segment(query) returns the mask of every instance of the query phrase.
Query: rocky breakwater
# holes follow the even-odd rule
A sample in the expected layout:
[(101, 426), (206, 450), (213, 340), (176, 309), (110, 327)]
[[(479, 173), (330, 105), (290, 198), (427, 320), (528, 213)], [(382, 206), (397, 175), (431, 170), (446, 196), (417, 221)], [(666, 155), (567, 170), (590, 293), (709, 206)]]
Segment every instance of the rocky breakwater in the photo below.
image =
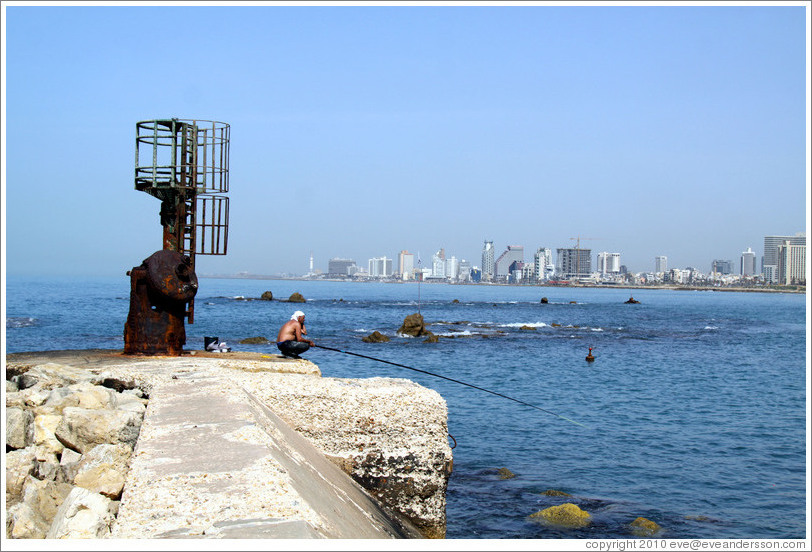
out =
[(446, 527), (446, 490), (453, 462), (448, 439), (446, 402), (438, 393), (405, 379), (380, 378), (358, 379), (320, 378), (309, 376), (285, 376), (274, 374), (245, 374), (241, 383), (263, 403), (279, 414), (290, 426), (309, 440), (325, 455), (382, 503), (406, 518), (428, 538), (444, 538)]
[[(408, 380), (381, 378), (358, 380), (321, 377), (320, 369), (310, 362), (257, 353), (210, 353), (195, 350), (180, 357), (128, 357), (114, 351), (53, 351), (7, 355), (7, 535), (16, 538), (389, 538), (442, 537), (445, 533), (445, 493), (452, 462), (447, 431), (447, 406), (440, 395)], [(118, 420), (118, 425), (100, 422)]]
[(6, 395), (6, 533), (9, 538), (101, 538), (109, 536), (116, 517), (130, 462), (144, 416), (147, 398), (141, 390), (101, 373), (95, 373), (56, 363), (46, 364), (7, 366)]

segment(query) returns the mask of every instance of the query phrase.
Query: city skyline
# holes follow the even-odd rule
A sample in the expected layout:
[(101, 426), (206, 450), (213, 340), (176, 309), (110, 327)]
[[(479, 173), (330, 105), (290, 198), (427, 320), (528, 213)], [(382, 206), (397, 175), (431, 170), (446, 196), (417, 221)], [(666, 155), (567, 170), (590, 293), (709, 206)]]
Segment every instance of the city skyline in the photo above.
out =
[[(768, 250), (766, 257), (750, 247), (742, 248), (737, 255), (726, 257), (716, 256), (703, 264), (677, 265), (671, 262), (667, 255), (656, 255), (651, 260), (651, 266), (638, 269), (628, 265), (622, 252), (598, 250), (590, 247), (581, 246), (580, 250), (589, 251), (590, 259), (588, 263), (590, 273), (619, 272), (621, 265), (627, 272), (638, 273), (653, 273), (666, 272), (670, 269), (695, 269), (705, 273), (713, 272), (716, 263), (725, 263), (729, 266), (723, 272), (748, 276), (763, 274), (762, 266), (766, 263), (779, 264), (775, 258), (780, 244), (789, 238), (795, 244), (806, 244), (804, 231), (785, 236), (767, 235), (762, 237), (762, 242)], [(486, 273), (483, 255), (489, 243), (492, 248), (494, 272), (498, 270), (498, 257), (503, 257), (514, 248), (518, 248), (522, 253), (521, 261), (525, 264), (533, 264), (536, 251), (546, 246), (534, 245), (528, 248), (518, 244), (506, 244), (503, 249), (493, 245), (493, 240), (484, 240), (479, 257), (472, 258), (459, 256), (454, 252), (448, 252), (447, 258), (453, 257), (459, 262), (465, 262), (473, 268), (477, 268)], [(406, 254), (413, 256), (409, 265), (417, 270), (419, 254), (409, 249), (402, 249), (391, 258), (386, 253), (379, 256), (362, 256), (358, 258), (334, 256), (323, 262), (325, 269), (320, 268), (314, 273), (319, 274), (334, 273), (328, 268), (332, 261), (351, 261), (361, 268), (368, 263), (385, 258), (391, 263), (391, 273), (398, 274), (402, 256)], [(440, 247), (435, 253), (427, 256), (428, 261), (421, 264), (422, 269), (432, 269), (432, 262), (436, 261), (435, 256), (439, 254), (446, 258), (445, 247)], [(575, 249), (575, 246), (563, 247), (549, 247), (545, 249), (553, 249), (552, 259), (559, 274), (560, 265), (555, 251)], [(602, 270), (601, 255), (606, 255), (607, 267), (615, 267)], [(306, 275), (301, 270), (277, 274)], [(744, 257), (753, 257), (746, 272)], [(308, 273), (312, 273), (312, 258), (309, 258), (310, 266)], [(342, 265), (341, 273), (346, 268)], [(509, 260), (517, 260), (518, 256)], [(770, 247), (776, 250), (771, 252)]]
[[(492, 240), (501, 254), (507, 244), (523, 244), (528, 256), (535, 247), (570, 248), (577, 242), (596, 251), (619, 252), (630, 270), (648, 270), (656, 256), (667, 256), (669, 266), (708, 268), (714, 259), (737, 259), (750, 246), (760, 258), (764, 235), (792, 235), (810, 226), (809, 132), (808, 3), (697, 5), (422, 5), (141, 5), (33, 6), (4, 2), (3, 225), (3, 273), (19, 274), (122, 275), (162, 246), (159, 201), (133, 188), (135, 123), (162, 118), (217, 120), (231, 125), (228, 254), (195, 258), (198, 273), (306, 273), (310, 250), (321, 270), (330, 257), (393, 258), (405, 247), (427, 260), (439, 247), (478, 266), (482, 239)], [(199, 30), (218, 39), (205, 55), (189, 51), (186, 35), (168, 33), (159, 41), (144, 41), (144, 32), (158, 21), (166, 28)]]

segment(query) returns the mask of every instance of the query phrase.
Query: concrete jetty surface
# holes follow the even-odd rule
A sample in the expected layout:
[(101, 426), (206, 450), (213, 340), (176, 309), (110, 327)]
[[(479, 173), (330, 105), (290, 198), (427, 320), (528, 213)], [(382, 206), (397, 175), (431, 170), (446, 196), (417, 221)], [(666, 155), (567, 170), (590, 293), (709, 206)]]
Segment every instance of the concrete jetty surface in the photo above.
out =
[[(177, 357), (127, 357), (115, 351), (56, 351), (7, 355), (7, 367), (18, 372), (47, 362), (87, 370), (100, 382), (138, 386), (150, 395), (110, 538), (348, 538), (357, 539), (442, 537), (445, 530), (445, 490), (452, 460), (447, 438), (445, 401), (436, 393), (407, 380), (376, 378), (365, 380), (322, 378), (318, 367), (308, 361), (254, 353), (211, 353), (199, 351)], [(289, 412), (295, 411), (297, 418), (308, 412), (322, 431), (303, 436)], [(399, 487), (410, 487), (416, 494), (398, 494)], [(372, 480), (368, 490), (357, 483)], [(421, 467), (421, 455), (432, 460)], [(387, 465), (390, 473), (381, 473), (381, 465)], [(436, 471), (436, 481), (424, 479)], [(339, 440), (344, 453), (334, 450)], [(429, 497), (425, 490), (427, 486), (435, 492)]]

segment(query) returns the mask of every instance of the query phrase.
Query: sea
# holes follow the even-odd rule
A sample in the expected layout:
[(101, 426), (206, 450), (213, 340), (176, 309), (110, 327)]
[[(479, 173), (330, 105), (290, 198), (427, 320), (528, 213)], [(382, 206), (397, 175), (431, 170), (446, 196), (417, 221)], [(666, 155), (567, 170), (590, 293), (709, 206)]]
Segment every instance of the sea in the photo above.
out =
[[(308, 337), (318, 344), (392, 362), (460, 381), (539, 407), (541, 411), (500, 396), (417, 371), (323, 349), (312, 349), (304, 355), (319, 366), (325, 378), (406, 378), (439, 392), (446, 401), (454, 462), (447, 493), (447, 539), (627, 539), (635, 536), (629, 524), (640, 516), (661, 525), (660, 538), (720, 538), (793, 539), (807, 536), (807, 331), (806, 298), (803, 294), (564, 287), (350, 282), (200, 278), (193, 324), (186, 324), (187, 349), (203, 349), (204, 337), (215, 336), (236, 350), (275, 353), (275, 333), (297, 308), (306, 312)], [(123, 328), (130, 307), (128, 277), (21, 277), (7, 276), (5, 352), (75, 349), (123, 349)], [(531, 514), (565, 502), (573, 502), (592, 515), (589, 526), (575, 529), (554, 528), (535, 521)], [(406, 315), (419, 312), (440, 340), (434, 344), (396, 334)], [(392, 340), (384, 343), (364, 343), (361, 338), (377, 330)], [(241, 345), (243, 338), (268, 337), (270, 345)], [(295, 291), (306, 297), (305, 305), (283, 302)], [(501, 479), (499, 468), (508, 468), (516, 477)], [(272, 291), (275, 301), (258, 300), (264, 291)], [(572, 496), (548, 496), (548, 489)], [(591, 346), (594, 362), (585, 360)], [(632, 294), (639, 304), (626, 304)]]

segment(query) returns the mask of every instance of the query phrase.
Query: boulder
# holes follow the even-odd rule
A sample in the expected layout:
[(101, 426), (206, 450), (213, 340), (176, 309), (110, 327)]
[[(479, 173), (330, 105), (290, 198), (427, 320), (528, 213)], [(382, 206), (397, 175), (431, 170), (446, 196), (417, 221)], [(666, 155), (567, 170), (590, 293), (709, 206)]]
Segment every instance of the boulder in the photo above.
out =
[(439, 341), (439, 337), (433, 333), (429, 331), (425, 331), (423, 335), (424, 335), (428, 337), (422, 342), (427, 343), (435, 343)]
[(5, 456), (6, 488), (6, 505), (21, 501), (22, 490), (27, 477), (33, 474), (37, 468), (37, 462), (33, 447), (7, 452)]
[(50, 524), (54, 518), (59, 507), (70, 492), (74, 486), (64, 482), (48, 481), (39, 480), (33, 477), (29, 476), (24, 485), (22, 502), (28, 505), (33, 510), (38, 513), (45, 522)]
[(516, 475), (508, 469), (503, 467), (503, 468), (498, 468), (497, 473), (500, 479), (504, 480), (509, 479), (516, 477)]
[(81, 454), (68, 448), (65, 448), (60, 457), (61, 480), (71, 484), (73, 484), (74, 479), (77, 472), (79, 463), (82, 458)]
[(90, 382), (93, 378), (93, 374), (85, 370), (66, 365), (54, 363), (46, 363), (32, 367), (23, 375), (37, 379), (37, 386), (49, 390), (58, 387), (68, 386), (74, 384), (82, 382)]
[(115, 399), (115, 409), (125, 411), (133, 412), (143, 416), (146, 410), (146, 405), (148, 404), (148, 400), (141, 398), (135, 394), (131, 393), (117, 393)]
[(109, 443), (113, 444), (124, 443), (133, 448), (137, 440), (143, 418), (142, 414), (121, 410), (94, 410), (75, 407), (66, 407), (63, 412), (62, 420), (55, 432), (57, 439), (65, 446), (84, 454), (98, 444)]
[(458, 304), (461, 302), (457, 299), (453, 299), (455, 300), (452, 300), (452, 304)]
[(129, 465), (132, 450), (128, 445), (122, 444), (113, 445), (103, 444), (95, 447), (82, 456), (81, 460), (76, 467), (76, 474), (73, 481), (75, 485), (115, 500), (121, 497)]
[(270, 301), (273, 300), (273, 295), (271, 291), (267, 291), (263, 292), (260, 298), (262, 300)]
[(34, 444), (43, 447), (53, 453), (61, 453), (64, 447), (62, 443), (55, 435), (56, 430), (62, 421), (62, 416), (58, 415), (41, 414), (34, 417)]
[(60, 466), (59, 461), (55, 453), (48, 447), (36, 444), (33, 448), (35, 453), (35, 457), (37, 461), (37, 465), (34, 474), (38, 479), (52, 481), (56, 479), (60, 472)]
[(33, 443), (34, 433), (33, 412), (17, 407), (6, 408), (6, 444), (7, 448), (16, 449), (23, 449), (28, 445)]
[(39, 379), (35, 376), (24, 373), (13, 377), (11, 381), (17, 386), (18, 390), (24, 390), (32, 387), (39, 383)]
[(57, 511), (52, 524), (46, 536), (47, 539), (104, 538), (110, 535), (112, 525), (115, 519), (112, 509), (114, 505), (110, 499), (101, 495), (80, 487), (74, 487), (65, 499)]
[(288, 298), (287, 302), (298, 303), (305, 303), (306, 301), (304, 297), (299, 293), (295, 292)]
[(10, 380), (6, 380), (6, 394), (19, 391), (19, 387), (16, 382)]
[(573, 503), (565, 503), (565, 504), (550, 507), (535, 513), (530, 516), (531, 520), (540, 520), (553, 525), (569, 528), (575, 528), (584, 527), (590, 523), (591, 517), (589, 513), (583, 510)]
[(260, 336), (252, 337), (244, 339), (238, 342), (241, 344), (270, 344), (269, 340), (267, 338)]
[(549, 302), (547, 297), (542, 297), (540, 301), (541, 304), (548, 304)]
[(633, 534), (640, 537), (651, 537), (663, 529), (657, 523), (642, 517), (638, 517), (630, 524)]
[(362, 338), (362, 341), (368, 343), (372, 343), (389, 342), (390, 340), (388, 337), (376, 330), (371, 334)]
[(573, 496), (568, 493), (561, 491), (550, 489), (549, 489), (540, 494), (547, 496), (568, 497)]
[(25, 396), (23, 392), (15, 391), (11, 392), (6, 392), (6, 408), (16, 407), (21, 408), (25, 408), (26, 405), (25, 400)]
[(414, 313), (405, 317), (402, 326), (398, 329), (398, 333), (414, 337), (418, 337), (426, 334), (424, 321), (422, 315), (418, 313)]
[(44, 520), (40, 514), (29, 505), (25, 503), (19, 503), (11, 506), (7, 509), (6, 531), (7, 537), (14, 539), (43, 539), (45, 538), (49, 528), (48, 522)]

